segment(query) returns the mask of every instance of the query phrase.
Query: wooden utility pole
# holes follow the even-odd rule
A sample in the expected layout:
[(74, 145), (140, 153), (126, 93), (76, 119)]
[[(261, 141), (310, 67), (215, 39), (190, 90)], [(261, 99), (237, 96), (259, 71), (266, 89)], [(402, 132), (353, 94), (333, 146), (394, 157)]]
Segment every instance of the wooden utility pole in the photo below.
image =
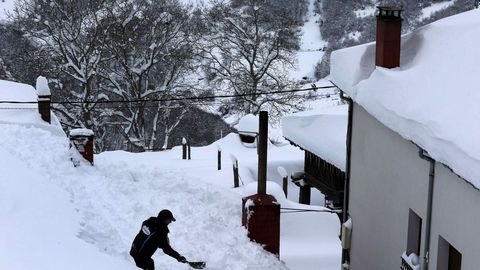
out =
[(288, 176), (284, 177), (283, 178), (283, 190), (286, 197), (288, 197)]
[(187, 159), (187, 140), (184, 138), (182, 138), (182, 159), (185, 160)]
[(222, 168), (221, 160), (222, 152), (220, 146), (218, 146), (217, 151), (217, 170), (221, 170)]
[(233, 169), (234, 183), (234, 187), (237, 188), (239, 187), (239, 175), (238, 160), (235, 160), (233, 164)]
[(258, 194), (266, 194), (267, 169), (268, 132), (268, 111), (261, 111), (259, 117), (259, 134), (257, 148), (258, 146)]

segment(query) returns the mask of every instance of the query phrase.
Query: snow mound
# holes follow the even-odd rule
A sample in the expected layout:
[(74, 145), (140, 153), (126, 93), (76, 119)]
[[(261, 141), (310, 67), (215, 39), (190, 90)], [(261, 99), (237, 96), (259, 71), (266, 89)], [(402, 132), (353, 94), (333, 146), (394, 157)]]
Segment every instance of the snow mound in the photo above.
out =
[[(28, 151), (23, 144), (17, 146), (11, 145), (8, 152), (4, 147), (0, 147), (0, 173), (2, 177), (0, 184), (0, 235), (0, 251), (2, 255), (0, 261), (0, 268), (13, 270), (28, 269), (44, 270), (61, 269), (76, 269), (80, 270), (89, 269), (135, 269), (123, 260), (109, 256), (98, 251), (95, 246), (90, 245), (76, 236), (80, 229), (80, 217), (71, 203), (71, 197), (67, 192), (50, 182), (45, 174), (26, 165), (21, 152)], [(2, 136), (10, 135), (2, 138), (2, 141), (10, 142), (11, 136), (37, 136), (37, 131), (52, 137), (50, 133), (36, 129), (12, 126), (1, 125)]]
[[(157, 214), (163, 208), (171, 209), (178, 221), (170, 225), (171, 244), (190, 260), (207, 260), (209, 269), (230, 269), (234, 270), (253, 269), (287, 269), (282, 262), (248, 239), (246, 231), (241, 225), (241, 195), (207, 183), (193, 176), (185, 177), (185, 163), (179, 157), (168, 165), (169, 169), (159, 168), (144, 162), (145, 157), (153, 156), (158, 167), (158, 155), (163, 153), (132, 154), (120, 151), (96, 155), (96, 166), (72, 166), (68, 140), (64, 137), (54, 136), (49, 132), (37, 128), (14, 125), (0, 125), (0, 154), (3, 170), (11, 169), (6, 175), (11, 177), (0, 183), (0, 196), (2, 220), (0, 227), (0, 238), (9, 240), (0, 244), (0, 250), (6, 259), (0, 259), (0, 268), (12, 269), (137, 269), (128, 254), (131, 243), (142, 221)], [(158, 251), (154, 257), (158, 269), (187, 269), (184, 265)], [(18, 217), (12, 214), (23, 205), (29, 205), (24, 216)], [(46, 230), (31, 230), (32, 220)], [(25, 172), (26, 176), (19, 176), (18, 171)], [(25, 254), (33, 254), (26, 261)], [(180, 166), (178, 171), (174, 169), (175, 165)], [(19, 164), (14, 163), (15, 158)]]
[(480, 54), (478, 47), (480, 40), (480, 10), (474, 10), (437, 21), (404, 36), (402, 40), (401, 67), (394, 69), (374, 68), (375, 44), (372, 43), (337, 51), (332, 54), (331, 68), (333, 81), (378, 120), (408, 140), (412, 141), (427, 151), (431, 157), (448, 166), (461, 176), (480, 189), (480, 145), (478, 141), (480, 130), (478, 126), (480, 119), (480, 92), (477, 88), (480, 83), (478, 72), (478, 61)]
[(305, 111), (287, 116), (282, 119), (283, 135), (290, 141), (304, 149), (311, 152), (324, 159), (343, 171), (345, 170), (346, 152), (346, 138), (348, 118), (348, 105), (340, 105), (342, 106), (330, 107), (309, 111)]

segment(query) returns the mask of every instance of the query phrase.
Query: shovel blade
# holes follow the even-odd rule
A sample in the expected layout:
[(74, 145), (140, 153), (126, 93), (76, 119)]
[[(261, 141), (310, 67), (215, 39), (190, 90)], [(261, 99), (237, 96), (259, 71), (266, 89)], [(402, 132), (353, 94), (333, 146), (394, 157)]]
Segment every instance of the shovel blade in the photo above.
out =
[(206, 262), (190, 262), (188, 263), (192, 268), (197, 269), (204, 269), (206, 266)]

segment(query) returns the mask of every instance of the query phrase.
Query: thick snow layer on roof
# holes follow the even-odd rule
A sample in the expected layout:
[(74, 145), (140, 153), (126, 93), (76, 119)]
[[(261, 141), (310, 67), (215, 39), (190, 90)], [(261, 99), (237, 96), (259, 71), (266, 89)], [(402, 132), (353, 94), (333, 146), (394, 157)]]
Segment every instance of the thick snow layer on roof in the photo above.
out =
[(70, 130), (69, 134), (74, 137), (77, 136), (83, 136), (85, 137), (94, 136), (94, 132), (92, 130), (83, 128), (76, 128), (78, 129), (74, 129)]
[(473, 10), (435, 22), (402, 37), (401, 67), (394, 69), (375, 68), (374, 62), (375, 44), (367, 44), (334, 52), (331, 61), (332, 79), (340, 88), (348, 93), (354, 100), (385, 125), (426, 150), (434, 159), (447, 165), (458, 174), (480, 189), (480, 145), (478, 141), (480, 130), (478, 123), (480, 123), (480, 75), (478, 66), (480, 34), (480, 10)]
[[(38, 111), (38, 105), (35, 103), (28, 104), (8, 103), (0, 104), (0, 123), (17, 124), (29, 126), (34, 126), (51, 131), (55, 134), (62, 136), (66, 136), (62, 129), (58, 120), (52, 112), (51, 125), (41, 119), (41, 117)], [(38, 96), (36, 90), (32, 86), (25, 84), (2, 80), (0, 80), (0, 101), (31, 102), (37, 102)]]
[(238, 131), (243, 132), (251, 132), (258, 133), (259, 125), (259, 117), (252, 114), (248, 114), (240, 119), (239, 123), (235, 127)]
[(297, 113), (283, 118), (282, 121), (283, 134), (287, 139), (327, 161), (343, 171), (345, 170), (346, 150), (346, 138), (348, 118), (348, 105), (340, 105), (342, 106), (331, 107), (315, 110)]

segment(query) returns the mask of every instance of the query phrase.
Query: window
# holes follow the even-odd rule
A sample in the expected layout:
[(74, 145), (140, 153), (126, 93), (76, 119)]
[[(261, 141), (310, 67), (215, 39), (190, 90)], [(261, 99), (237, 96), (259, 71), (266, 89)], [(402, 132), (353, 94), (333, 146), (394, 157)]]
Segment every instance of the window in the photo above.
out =
[(421, 232), (422, 228), (422, 220), (415, 212), (410, 209), (409, 211), (408, 230), (407, 248), (406, 253), (408, 257), (411, 253), (415, 253), (417, 256), (420, 255)]
[(437, 270), (461, 270), (461, 265), (462, 255), (459, 251), (443, 238), (444, 237), (439, 236), (438, 249)]

